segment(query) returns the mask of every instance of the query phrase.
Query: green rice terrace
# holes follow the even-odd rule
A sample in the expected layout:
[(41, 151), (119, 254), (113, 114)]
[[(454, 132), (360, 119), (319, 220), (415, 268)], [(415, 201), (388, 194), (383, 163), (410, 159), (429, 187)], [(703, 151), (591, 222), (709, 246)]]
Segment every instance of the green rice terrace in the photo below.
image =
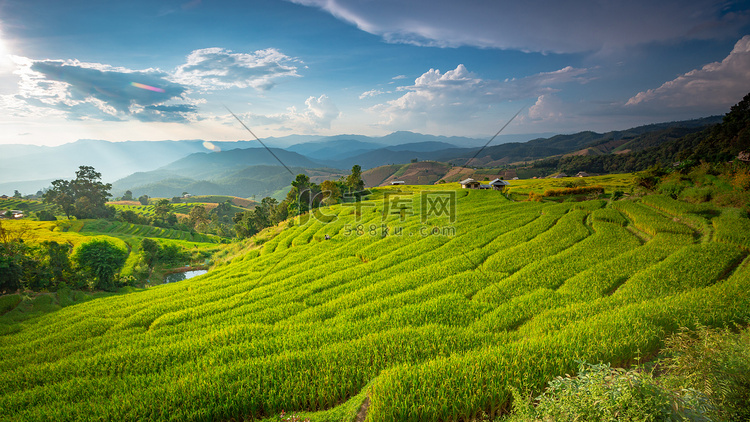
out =
[[(282, 411), (298, 413), (315, 421), (469, 421), (484, 414), (494, 417), (509, 410), (513, 388), (538, 394), (553, 377), (575, 373), (581, 361), (627, 366), (653, 358), (667, 337), (681, 327), (720, 326), (746, 322), (750, 316), (749, 220), (735, 209), (685, 203), (659, 194), (637, 200), (513, 201), (498, 191), (461, 189), (455, 184), (377, 188), (365, 202), (334, 205), (281, 224), (243, 242), (205, 275), (184, 281), (89, 300), (21, 322), (0, 321), (0, 421), (213, 421), (278, 420)], [(135, 234), (157, 228), (116, 223), (97, 223), (96, 232)]]

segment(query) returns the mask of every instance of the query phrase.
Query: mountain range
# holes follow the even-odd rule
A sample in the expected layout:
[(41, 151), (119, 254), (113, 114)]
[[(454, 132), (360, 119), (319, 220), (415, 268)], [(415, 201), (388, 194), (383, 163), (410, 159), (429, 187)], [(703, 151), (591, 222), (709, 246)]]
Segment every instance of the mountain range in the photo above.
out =
[[(80, 165), (91, 165), (101, 172), (103, 181), (113, 183), (112, 195), (120, 196), (128, 189), (136, 196), (169, 197), (188, 192), (194, 194), (221, 194), (245, 197), (282, 196), (298, 172), (308, 174), (314, 182), (338, 178), (347, 174), (353, 165), (360, 165), (363, 170), (392, 165), (393, 172), (406, 171), (401, 164), (428, 161), (446, 163), (447, 167), (494, 167), (559, 157), (622, 154), (646, 149), (680, 136), (700, 131), (722, 121), (720, 115), (691, 121), (663, 123), (604, 133), (587, 131), (571, 134), (542, 137), (533, 135), (501, 135), (491, 146), (483, 147), (488, 141), (475, 138), (437, 136), (401, 131), (381, 137), (371, 137), (360, 135), (340, 135), (328, 137), (297, 135), (281, 138), (269, 138), (263, 141), (270, 149), (260, 147), (256, 141), (208, 142), (200, 140), (115, 142), (83, 140), (55, 147), (20, 145), (0, 145), (0, 154), (5, 158), (0, 169), (0, 193), (11, 194), (16, 189), (27, 195), (45, 187), (55, 178), (71, 179)], [(442, 177), (438, 166), (429, 170), (429, 184)], [(385, 183), (391, 177), (379, 170), (371, 182)]]

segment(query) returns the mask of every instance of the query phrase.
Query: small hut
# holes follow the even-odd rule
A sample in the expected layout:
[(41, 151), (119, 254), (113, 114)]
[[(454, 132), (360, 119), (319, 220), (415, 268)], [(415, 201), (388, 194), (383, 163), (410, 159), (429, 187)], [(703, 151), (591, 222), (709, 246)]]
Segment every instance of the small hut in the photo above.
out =
[(504, 190), (509, 184), (508, 182), (498, 178), (496, 178), (489, 183), (490, 187), (495, 190)]
[(472, 178), (468, 178), (460, 182), (462, 188), (467, 189), (477, 189), (480, 187), (480, 183)]
[(576, 177), (589, 177), (589, 174), (583, 171), (577, 173)]
[(394, 185), (405, 185), (405, 181), (393, 181), (389, 184)]

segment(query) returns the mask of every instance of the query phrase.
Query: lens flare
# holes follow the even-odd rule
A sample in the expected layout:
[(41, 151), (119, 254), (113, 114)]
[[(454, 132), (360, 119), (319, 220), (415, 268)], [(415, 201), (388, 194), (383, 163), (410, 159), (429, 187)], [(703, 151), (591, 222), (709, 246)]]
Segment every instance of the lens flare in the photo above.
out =
[(162, 93), (166, 92), (165, 91), (164, 89), (143, 84), (135, 82), (131, 82), (130, 85), (134, 87), (152, 91)]
[(204, 148), (205, 148), (212, 151), (217, 152), (221, 151), (221, 148), (208, 141), (204, 141), (203, 144)]

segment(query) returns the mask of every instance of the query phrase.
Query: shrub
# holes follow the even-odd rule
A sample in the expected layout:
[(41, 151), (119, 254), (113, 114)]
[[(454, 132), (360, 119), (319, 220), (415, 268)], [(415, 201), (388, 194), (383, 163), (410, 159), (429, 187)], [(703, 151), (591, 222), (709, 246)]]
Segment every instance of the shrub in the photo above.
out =
[(595, 193), (600, 194), (604, 194), (604, 188), (601, 186), (581, 186), (577, 187), (573, 187), (560, 189), (551, 189), (544, 192), (543, 196), (548, 197), (569, 195), (588, 194)]
[(682, 191), (680, 195), (680, 199), (693, 203), (702, 203), (710, 201), (712, 196), (712, 192), (710, 187), (688, 187)]
[(716, 420), (739, 421), (750, 421), (750, 330), (734, 333), (728, 329), (716, 329), (699, 326), (696, 331), (683, 331), (669, 338), (666, 343), (666, 352), (669, 356), (664, 362), (667, 372), (664, 383), (674, 389), (694, 389), (709, 397), (713, 408), (713, 416)]
[(81, 244), (75, 248), (72, 255), (72, 259), (90, 278), (90, 287), (105, 290), (112, 290), (117, 287), (115, 284), (115, 276), (120, 270), (126, 261), (128, 254), (126, 247), (111, 240), (104, 238), (95, 238), (92, 240)]
[(701, 395), (688, 395), (677, 397), (657, 383), (649, 372), (638, 370), (626, 370), (619, 368), (612, 368), (607, 364), (594, 365), (581, 363), (577, 377), (558, 377), (551, 381), (546, 391), (535, 399), (536, 405), (514, 391), (514, 404), (513, 413), (508, 421), (659, 421), (706, 420), (704, 415), (708, 411)]

